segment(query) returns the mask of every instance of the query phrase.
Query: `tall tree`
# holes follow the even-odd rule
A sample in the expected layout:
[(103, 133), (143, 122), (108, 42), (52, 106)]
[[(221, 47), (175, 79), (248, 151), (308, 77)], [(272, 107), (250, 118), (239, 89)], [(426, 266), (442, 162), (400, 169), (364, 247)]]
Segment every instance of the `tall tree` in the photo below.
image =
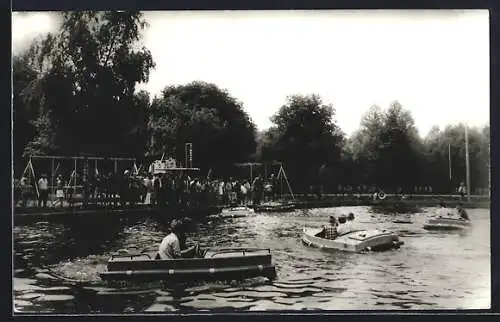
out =
[(216, 85), (203, 82), (193, 82), (186, 85), (165, 87), (160, 98), (153, 99), (148, 126), (150, 137), (148, 152), (153, 155), (170, 154), (180, 160), (184, 160), (184, 151), (185, 143), (189, 142), (193, 144), (193, 165), (204, 168), (211, 168), (224, 175), (233, 163), (245, 161), (256, 152), (256, 127), (243, 109), (242, 104), (232, 97), (224, 90), (219, 89)]
[(269, 131), (268, 137), (272, 137), (276, 140), (272, 149), (267, 149), (267, 153), (284, 162), (289, 170), (290, 178), (299, 189), (305, 189), (308, 185), (321, 183), (318, 170), (327, 166), (337, 165), (340, 160), (343, 135), (336, 123), (335, 116), (335, 110), (332, 105), (324, 104), (318, 95), (294, 95), (287, 97), (287, 101), (271, 119), (274, 125)]
[(490, 188), (491, 182), (491, 169), (490, 140), (491, 135), (489, 126), (484, 126), (481, 130), (480, 136), (481, 140), (480, 146), (477, 158), (478, 158), (477, 166), (478, 168), (478, 180), (477, 184), (478, 188)]
[(351, 163), (353, 175), (350, 183), (361, 185), (374, 185), (390, 191), (396, 191), (399, 187), (408, 190), (422, 179), (420, 175), (423, 147), (411, 113), (403, 108), (399, 102), (395, 101), (384, 111), (377, 106), (373, 106), (361, 117), (360, 129), (350, 137), (346, 146), (346, 154)]
[(28, 53), (23, 53), (20, 55), (14, 56), (12, 64), (13, 90), (13, 147), (14, 153), (13, 157), (16, 175), (22, 168), (23, 153), (27, 144), (35, 138), (37, 130), (33, 121), (37, 118), (40, 102), (31, 98), (40, 96), (40, 89), (38, 85), (38, 74), (36, 70), (30, 66), (29, 62)]
[(351, 160), (353, 173), (352, 180), (347, 180), (349, 184), (355, 184), (361, 182), (372, 185), (374, 184), (381, 185), (383, 177), (380, 174), (380, 151), (382, 147), (381, 136), (382, 130), (384, 126), (384, 114), (381, 108), (374, 104), (361, 118), (360, 127), (349, 139), (345, 148), (348, 156)]
[(409, 111), (403, 109), (400, 103), (395, 100), (387, 110), (384, 116), (384, 125), (380, 134), (382, 146), (380, 152), (382, 167), (381, 172), (385, 181), (385, 186), (394, 191), (398, 188), (410, 189), (418, 182), (420, 175), (420, 164), (419, 160), (420, 156), (420, 139), (411, 114)]
[[(426, 156), (427, 157), (426, 164), (429, 170), (427, 180), (432, 186), (436, 187), (443, 192), (450, 192), (455, 191), (460, 184), (466, 182), (465, 128), (465, 124), (459, 124), (455, 125), (449, 125), (441, 132), (436, 126), (430, 131), (425, 140)], [(477, 188), (487, 188), (489, 181), (489, 128), (485, 127), (481, 131), (476, 128), (468, 128), (471, 184), (472, 191)], [(449, 170), (450, 160), (451, 158), (451, 180)]]
[[(147, 82), (150, 69), (155, 67), (150, 52), (140, 45), (141, 31), (147, 26), (140, 12), (68, 12), (62, 14), (62, 26), (56, 34), (51, 34), (34, 44), (30, 50), (34, 55), (31, 63), (39, 69), (43, 76), (40, 81), (44, 98), (41, 117), (50, 115), (55, 136), (54, 142), (61, 152), (75, 154), (82, 152), (105, 155), (128, 154), (137, 154), (136, 146), (129, 144), (130, 136), (135, 127), (130, 125), (130, 117), (137, 108), (134, 103), (136, 83)], [(35, 149), (39, 140), (35, 140), (30, 147)], [(38, 146), (39, 150), (44, 150), (44, 146)]]

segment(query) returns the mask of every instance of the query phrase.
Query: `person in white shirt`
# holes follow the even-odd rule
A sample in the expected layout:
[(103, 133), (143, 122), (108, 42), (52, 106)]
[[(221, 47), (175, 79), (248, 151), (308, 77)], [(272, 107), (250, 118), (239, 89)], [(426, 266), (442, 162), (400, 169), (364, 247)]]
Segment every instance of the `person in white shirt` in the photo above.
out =
[(203, 258), (206, 252), (206, 251), (201, 249), (198, 243), (193, 246), (183, 249), (185, 246), (185, 234), (187, 230), (187, 223), (181, 220), (174, 219), (171, 223), (171, 233), (164, 238), (160, 245), (157, 258), (165, 260), (171, 259), (184, 258)]
[(154, 190), (153, 184), (153, 180), (151, 174), (149, 174), (144, 178), (143, 183), (146, 193), (145, 192), (144, 203), (146, 205), (150, 205), (151, 203), (151, 197), (152, 193)]
[(40, 208), (43, 204), (44, 209), (47, 205), (48, 195), (48, 183), (47, 176), (46, 174), (42, 174), (42, 175), (38, 182), (38, 188), (39, 192), (38, 205)]
[(357, 228), (355, 224), (354, 223), (354, 218), (355, 218), (353, 213), (352, 212), (348, 214), (346, 224), (345, 222), (347, 232), (351, 232), (357, 230)]
[(62, 207), (63, 207), (64, 195), (64, 183), (62, 177), (63, 176), (59, 174), (56, 180), (56, 200), (53, 205), (55, 208), (56, 204), (58, 204)]

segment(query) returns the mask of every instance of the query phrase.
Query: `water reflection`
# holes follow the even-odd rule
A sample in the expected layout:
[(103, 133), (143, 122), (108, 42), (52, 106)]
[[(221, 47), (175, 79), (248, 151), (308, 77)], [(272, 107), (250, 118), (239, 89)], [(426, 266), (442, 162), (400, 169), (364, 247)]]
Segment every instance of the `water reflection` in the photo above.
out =
[[(14, 289), (16, 309), (25, 312), (34, 311), (76, 313), (104, 313), (157, 312), (207, 310), (214, 311), (241, 310), (382, 309), (488, 308), (490, 301), (490, 257), (489, 210), (471, 210), (470, 215), (474, 225), (472, 230), (464, 233), (426, 231), (421, 227), (433, 209), (410, 215), (411, 223), (403, 224), (394, 223), (395, 219), (408, 218), (407, 214), (377, 214), (364, 207), (347, 207), (293, 212), (285, 214), (253, 214), (240, 218), (207, 218), (201, 221), (194, 238), (207, 247), (258, 247), (271, 248), (279, 277), (271, 283), (261, 278), (248, 280), (241, 283), (207, 283), (171, 286), (158, 283), (120, 287), (105, 285), (96, 278), (105, 265), (110, 253), (122, 248), (135, 248), (140, 251), (154, 251), (167, 232), (167, 221), (157, 217), (144, 218), (105, 217), (94, 220), (65, 221), (52, 223), (40, 222), (15, 227), (15, 268)], [(397, 231), (405, 243), (400, 249), (381, 253), (357, 254), (338, 252), (326, 252), (303, 245), (300, 240), (302, 226), (316, 226), (325, 223), (330, 215), (337, 215), (348, 212), (355, 212), (357, 221), (368, 228), (379, 228)], [(77, 283), (54, 278), (53, 272), (69, 274), (88, 283)]]

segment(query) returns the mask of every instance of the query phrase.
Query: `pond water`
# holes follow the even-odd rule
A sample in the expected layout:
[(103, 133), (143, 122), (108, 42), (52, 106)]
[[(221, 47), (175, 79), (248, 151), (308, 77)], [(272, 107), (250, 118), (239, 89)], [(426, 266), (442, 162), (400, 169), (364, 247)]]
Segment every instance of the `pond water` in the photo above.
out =
[[(22, 224), (14, 226), (14, 276), (13, 280), (15, 312), (80, 313), (122, 313), (222, 311), (316, 310), (458, 309), (486, 309), (490, 307), (491, 289), (490, 254), (490, 209), (473, 209), (468, 211), (474, 227), (464, 232), (434, 232), (423, 230), (423, 224), (436, 210), (428, 207), (415, 214), (393, 214), (373, 213), (369, 207), (341, 207), (275, 214), (251, 214), (247, 217), (233, 218), (204, 219), (196, 224), (199, 229), (195, 237), (204, 247), (256, 247), (271, 248), (278, 277), (272, 282), (257, 278), (238, 283), (202, 283), (172, 287), (153, 283), (122, 288), (111, 287), (98, 279), (98, 272), (104, 270), (110, 254), (120, 249), (156, 250), (168, 230), (166, 221), (151, 217), (129, 218), (122, 216), (94, 218), (69, 218), (57, 221)], [(328, 252), (305, 246), (300, 239), (303, 226), (319, 226), (327, 222), (329, 215), (354, 212), (358, 225), (368, 228), (381, 228), (398, 232), (405, 244), (398, 250), (357, 254), (336, 251)], [(54, 271), (86, 283), (71, 283), (54, 277)], [(393, 223), (402, 219), (410, 219), (411, 223)]]

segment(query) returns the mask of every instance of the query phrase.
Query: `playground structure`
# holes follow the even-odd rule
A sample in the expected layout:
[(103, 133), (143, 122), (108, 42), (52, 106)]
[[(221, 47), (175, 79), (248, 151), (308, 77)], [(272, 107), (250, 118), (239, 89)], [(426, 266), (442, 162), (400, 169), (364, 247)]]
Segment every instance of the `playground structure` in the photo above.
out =
[(36, 197), (38, 198), (40, 194), (37, 183), (42, 174), (46, 174), (49, 182), (49, 199), (52, 203), (55, 195), (56, 179), (60, 174), (63, 179), (65, 191), (71, 190), (74, 195), (81, 193), (84, 179), (91, 180), (99, 175), (111, 173), (122, 173), (127, 170), (136, 175), (142, 170), (142, 164), (138, 169), (135, 158), (130, 158), (110, 157), (110, 158), (86, 156), (51, 156), (45, 155), (43, 156), (32, 156), (30, 157), (24, 170), (21, 176), (26, 178), (29, 186), (33, 188)]
[(61, 156), (39, 155), (30, 156), (22, 174), (26, 181), (25, 181), (27, 188), (36, 200), (40, 195), (37, 183), (42, 174), (46, 174), (49, 184), (49, 202), (53, 204), (55, 197), (55, 192), (57, 185), (56, 180), (60, 174), (64, 182), (63, 189), (65, 193), (70, 192), (72, 196), (82, 194), (85, 181), (94, 182), (97, 176), (123, 174), (126, 170), (133, 176), (140, 176), (148, 172), (151, 174), (164, 173), (173, 170), (187, 171), (191, 170), (200, 171), (196, 168), (191, 168), (193, 163), (192, 155), (192, 143), (185, 143), (185, 163), (188, 167), (184, 168), (174, 158), (166, 159), (164, 154), (160, 160), (156, 160), (148, 167), (144, 163), (137, 167), (137, 158), (111, 157), (81, 156)]
[(271, 162), (257, 162), (235, 163), (236, 171), (236, 176), (248, 178), (251, 182), (259, 175), (266, 179), (273, 173), (278, 173), (282, 167), (282, 162), (275, 161)]
[(282, 200), (285, 193), (286, 188), (292, 200), (296, 200), (283, 166), (283, 163), (278, 161), (266, 162), (268, 163), (255, 162), (239, 163), (235, 164), (236, 167), (242, 169), (248, 169), (249, 172), (242, 171), (245, 178), (247, 174), (251, 184), (256, 176), (260, 175), (266, 182), (273, 173), (276, 179), (279, 183), (280, 187), (280, 195)]

